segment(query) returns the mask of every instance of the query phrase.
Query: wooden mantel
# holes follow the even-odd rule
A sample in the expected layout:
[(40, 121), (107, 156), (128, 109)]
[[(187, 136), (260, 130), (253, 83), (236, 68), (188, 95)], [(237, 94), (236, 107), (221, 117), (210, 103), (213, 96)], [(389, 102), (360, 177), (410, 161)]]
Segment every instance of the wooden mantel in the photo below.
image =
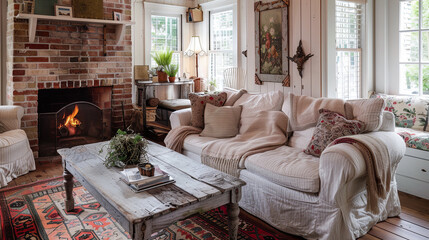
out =
[(38, 20), (50, 20), (63, 21), (76, 22), (92, 24), (96, 24), (115, 25), (116, 27), (116, 43), (122, 40), (125, 33), (126, 26), (133, 25), (135, 24), (135, 22), (127, 21), (119, 21), (109, 20), (95, 19), (81, 18), (77, 18), (62, 16), (49, 16), (45, 15), (27, 14), (23, 14), (21, 13), (16, 16), (17, 19), (29, 19), (29, 42), (33, 43), (35, 39), (36, 32)]

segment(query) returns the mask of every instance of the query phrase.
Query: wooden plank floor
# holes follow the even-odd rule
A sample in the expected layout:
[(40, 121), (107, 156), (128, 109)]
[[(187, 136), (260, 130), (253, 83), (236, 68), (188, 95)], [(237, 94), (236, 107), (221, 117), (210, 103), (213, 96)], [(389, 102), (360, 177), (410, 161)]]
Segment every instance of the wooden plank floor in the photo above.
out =
[[(429, 240), (429, 200), (422, 199), (405, 193), (399, 192), (402, 208), (402, 212), (399, 217), (390, 218), (385, 221), (379, 223), (371, 229), (371, 231), (359, 239), (398, 239), (402, 240), (406, 239), (415, 240), (422, 239)], [(36, 171), (31, 172), (14, 180), (8, 184), (8, 187), (25, 184), (41, 180), (62, 176), (63, 169), (62, 168), (61, 162), (57, 157), (57, 159), (46, 161), (36, 161)], [(284, 233), (272, 227), (255, 217), (241, 210), (240, 217), (241, 217), (253, 223), (267, 231), (272, 233), (280, 239), (302, 239), (302, 238)]]

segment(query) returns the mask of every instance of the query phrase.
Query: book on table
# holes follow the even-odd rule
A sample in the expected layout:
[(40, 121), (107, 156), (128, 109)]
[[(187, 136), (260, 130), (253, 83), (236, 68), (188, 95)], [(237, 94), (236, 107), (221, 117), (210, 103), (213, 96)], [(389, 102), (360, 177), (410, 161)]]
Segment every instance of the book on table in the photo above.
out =
[(134, 190), (140, 190), (145, 189), (150, 187), (152, 188), (161, 184), (170, 183), (174, 181), (166, 172), (162, 171), (159, 167), (155, 165), (155, 171), (154, 176), (150, 177), (146, 176), (142, 176), (139, 171), (138, 168), (133, 168), (125, 169), (119, 173), (122, 175), (120, 179), (126, 183), (128, 185)]

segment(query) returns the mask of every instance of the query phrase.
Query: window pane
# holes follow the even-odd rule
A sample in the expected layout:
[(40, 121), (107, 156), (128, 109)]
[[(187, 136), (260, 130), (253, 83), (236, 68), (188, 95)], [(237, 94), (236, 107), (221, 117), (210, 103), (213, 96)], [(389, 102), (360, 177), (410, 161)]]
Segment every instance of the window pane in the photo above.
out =
[(210, 43), (209, 66), (209, 77), (210, 81), (215, 81), (218, 89), (223, 89), (223, 73), (226, 68), (234, 67), (234, 56), (233, 52), (234, 46), (234, 36), (233, 29), (234, 31), (233, 20), (233, 10), (229, 10), (227, 11), (219, 12), (210, 14)]
[(361, 80), (360, 71), (361, 73), (360, 64), (360, 51), (337, 51), (337, 65), (336, 63), (337, 71), (337, 97), (345, 99), (355, 99), (360, 97), (360, 78)]
[(361, 31), (362, 13), (361, 4), (353, 3), (351, 2), (337, 1), (336, 6), (336, 42), (337, 48), (360, 48), (361, 44), (360, 39)]
[(423, 73), (422, 79), (423, 81), (423, 94), (428, 95), (429, 95), (429, 65), (422, 65)]
[(165, 50), (168, 46), (172, 50), (177, 51), (179, 50), (178, 41), (178, 26), (179, 20), (177, 17), (157, 16), (154, 15), (150, 17), (152, 22), (151, 31), (151, 51), (156, 51)]
[(229, 68), (234, 66), (233, 56), (233, 52), (223, 52), (219, 53), (210, 53), (210, 71), (211, 81), (215, 81), (217, 86), (217, 89), (223, 89), (223, 74), (225, 69)]
[(419, 1), (417, 0), (408, 0), (404, 1), (400, 1), (400, 30), (407, 30), (418, 29), (419, 27)]
[(400, 64), (400, 77), (399, 75), (400, 83), (400, 88), (399, 90), (400, 94), (418, 94), (419, 92), (418, 86), (419, 84), (419, 65), (417, 64)]
[(216, 13), (211, 14), (211, 18), (210, 23), (211, 33), (210, 50), (233, 50), (233, 11), (231, 10), (222, 12)]
[(422, 34), (422, 61), (425, 62), (429, 62), (429, 32), (427, 31), (423, 31)]
[(400, 33), (400, 62), (418, 62), (419, 60), (419, 32), (404, 32)]
[(427, 29), (429, 29), (429, 0), (422, 0), (422, 28)]

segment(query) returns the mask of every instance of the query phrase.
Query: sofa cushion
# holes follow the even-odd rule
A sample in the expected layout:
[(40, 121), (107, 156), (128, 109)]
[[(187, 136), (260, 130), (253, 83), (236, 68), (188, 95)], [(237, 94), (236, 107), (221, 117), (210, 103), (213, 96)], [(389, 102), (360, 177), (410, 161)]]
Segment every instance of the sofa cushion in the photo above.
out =
[(26, 133), (22, 130), (20, 129), (17, 129), (8, 131), (5, 132), (0, 134), (0, 148), (5, 148), (15, 144), (24, 144), (28, 141)]
[(395, 131), (403, 138), (405, 142), (407, 147), (427, 151), (429, 151), (429, 134), (428, 132), (418, 131), (413, 129), (405, 128), (396, 128)]
[(253, 122), (253, 120), (259, 112), (264, 111), (280, 111), (282, 106), (284, 97), (283, 92), (279, 91), (268, 92), (270, 93), (260, 94), (245, 94), (235, 102), (233, 106), (237, 106), (242, 105), (241, 122), (240, 133), (245, 132), (249, 126), (249, 124)]
[(328, 145), (337, 138), (349, 135), (355, 135), (361, 133), (365, 129), (365, 125), (362, 121), (356, 120), (348, 120), (342, 115), (338, 113), (323, 109), (320, 110), (320, 116), (316, 127), (313, 134), (311, 141), (308, 145), (304, 152), (311, 155), (319, 157)]
[(247, 93), (247, 90), (243, 89), (237, 90), (238, 89), (228, 88), (226, 87), (222, 90), (227, 93), (227, 99), (224, 105), (225, 106), (233, 106), (236, 101), (244, 94)]
[(219, 92), (221, 93), (210, 94), (198, 95), (200, 94), (190, 93), (189, 95), (189, 99), (191, 102), (192, 115), (191, 118), (191, 123), (193, 127), (202, 128), (204, 128), (204, 112), (206, 104), (209, 103), (215, 106), (223, 106), (227, 98), (227, 94), (224, 92)]
[(307, 147), (311, 140), (315, 129), (315, 127), (312, 127), (305, 130), (298, 131), (294, 131), (292, 136), (290, 138), (289, 136), (288, 146), (301, 149), (303, 150)]
[(365, 128), (362, 132), (368, 132), (377, 131), (381, 127), (382, 123), (382, 116), (385, 103), (383, 99), (377, 98), (373, 98), (371, 99), (366, 99), (348, 100), (345, 105), (346, 115), (347, 119), (353, 119), (361, 121), (365, 123)]
[(248, 171), (284, 187), (311, 193), (315, 193), (319, 191), (320, 184), (319, 175), (319, 158), (303, 153), (301, 149), (283, 146), (274, 150), (252, 155), (247, 158), (245, 162), (245, 166)]
[(239, 130), (240, 117), (242, 108), (241, 106), (234, 107), (230, 106), (218, 107), (214, 106), (211, 104), (207, 104), (205, 109), (204, 120), (204, 129), (199, 136), (209, 137), (222, 138), (228, 138), (233, 137), (237, 135)]
[(217, 138), (207, 137), (202, 137), (197, 134), (193, 134), (195, 135), (190, 135), (187, 137), (186, 138), (183, 145), (183, 150), (185, 150), (193, 153), (199, 155), (201, 155), (202, 149), (208, 144), (212, 141), (217, 140), (219, 140)]

